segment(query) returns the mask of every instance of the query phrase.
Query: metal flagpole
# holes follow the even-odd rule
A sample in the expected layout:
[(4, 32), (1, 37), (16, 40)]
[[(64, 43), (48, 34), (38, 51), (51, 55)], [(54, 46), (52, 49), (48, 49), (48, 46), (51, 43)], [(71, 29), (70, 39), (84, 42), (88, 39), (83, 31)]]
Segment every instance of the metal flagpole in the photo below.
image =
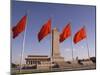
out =
[[(27, 20), (26, 22), (26, 25), (24, 33), (23, 42), (21, 54), (20, 65), (19, 73), (20, 72), (21, 74), (22, 64), (22, 63), (24, 52), (25, 45), (26, 35), (27, 24)], [(27, 16), (27, 15), (26, 14), (26, 16)]]
[(90, 60), (89, 52), (89, 48), (87, 40), (87, 36), (86, 39), (86, 43), (88, 51), (88, 57)]
[(53, 57), (52, 50), (52, 29), (51, 32), (51, 67), (50, 68), (52, 72), (52, 55)]
[[(87, 49), (88, 53), (88, 57), (90, 60), (89, 52), (89, 48), (88, 44), (87, 35), (86, 36), (86, 44), (88, 51)], [(86, 27), (84, 25), (85, 30), (86, 32)]]
[[(51, 36), (50, 45), (51, 43), (50, 52), (51, 50), (50, 54), (50, 58), (51, 56), (50, 61), (50, 70), (52, 71), (52, 27), (51, 30), (50, 29), (51, 33), (50, 31)], [(52, 20), (52, 18), (49, 19)], [(52, 24), (50, 25), (52, 26)], [(51, 21), (51, 23), (52, 23), (52, 22)]]

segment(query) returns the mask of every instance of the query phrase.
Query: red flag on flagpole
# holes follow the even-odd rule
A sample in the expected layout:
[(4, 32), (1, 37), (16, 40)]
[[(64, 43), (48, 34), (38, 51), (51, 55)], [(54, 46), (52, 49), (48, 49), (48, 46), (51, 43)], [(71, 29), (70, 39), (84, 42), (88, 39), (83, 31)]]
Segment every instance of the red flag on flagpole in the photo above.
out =
[(60, 35), (60, 40), (58, 41), (62, 42), (70, 36), (71, 36), (71, 27), (69, 22), (63, 30), (61, 34)]
[(19, 22), (18, 21), (17, 25), (12, 28), (13, 36), (13, 38), (16, 38), (19, 34), (25, 30), (25, 28), (27, 16), (23, 16)]
[(86, 34), (85, 27), (81, 28), (75, 35), (73, 41), (75, 44), (84, 39), (85, 37), (86, 39)]
[(38, 38), (39, 42), (46, 36), (51, 32), (51, 19), (49, 20), (44, 24), (40, 30), (40, 32), (38, 34)]

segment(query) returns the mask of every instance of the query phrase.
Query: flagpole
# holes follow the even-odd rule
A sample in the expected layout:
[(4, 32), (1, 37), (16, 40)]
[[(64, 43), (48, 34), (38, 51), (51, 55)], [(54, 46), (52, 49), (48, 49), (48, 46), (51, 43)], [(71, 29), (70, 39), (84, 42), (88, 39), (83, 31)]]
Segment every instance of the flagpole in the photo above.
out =
[[(89, 53), (89, 49), (87, 37), (87, 33), (86, 36), (86, 43), (88, 54), (88, 58), (90, 59)], [(85, 30), (86, 32), (86, 27), (84, 25)]]
[(52, 56), (53, 58), (52, 49), (52, 42), (53, 44), (52, 37), (52, 29), (51, 32), (51, 67), (50, 68), (52, 72)]
[[(52, 29), (50, 30), (51, 32), (50, 31), (51, 36), (50, 45), (51, 43), (50, 52), (50, 58), (51, 56), (50, 61), (50, 69), (52, 72)], [(52, 19), (51, 17), (50, 19)], [(51, 25), (52, 27), (52, 24)]]
[[(20, 72), (21, 74), (22, 64), (23, 56), (24, 54), (25, 46), (26, 34), (27, 25), (27, 21), (26, 20), (26, 25), (24, 33), (23, 42), (21, 54), (20, 65), (19, 73)], [(27, 16), (27, 15), (26, 14), (26, 16)]]
[(88, 57), (90, 60), (89, 52), (89, 48), (87, 40), (87, 36), (86, 39), (86, 43), (88, 51)]

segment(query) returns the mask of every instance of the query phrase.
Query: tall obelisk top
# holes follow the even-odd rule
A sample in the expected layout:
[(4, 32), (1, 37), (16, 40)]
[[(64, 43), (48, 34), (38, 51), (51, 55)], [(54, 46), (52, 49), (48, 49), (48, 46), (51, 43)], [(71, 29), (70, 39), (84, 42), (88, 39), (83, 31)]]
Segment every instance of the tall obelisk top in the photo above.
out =
[(54, 28), (52, 31), (52, 61), (57, 63), (58, 62), (63, 62), (65, 60), (63, 59), (65, 58), (61, 57), (59, 45), (59, 33), (57, 28)]
[(54, 32), (54, 30), (58, 31), (59, 30), (55, 27), (53, 30)]
[(59, 45), (59, 33), (57, 28), (54, 28), (52, 31), (52, 56), (54, 57), (56, 57), (60, 56)]

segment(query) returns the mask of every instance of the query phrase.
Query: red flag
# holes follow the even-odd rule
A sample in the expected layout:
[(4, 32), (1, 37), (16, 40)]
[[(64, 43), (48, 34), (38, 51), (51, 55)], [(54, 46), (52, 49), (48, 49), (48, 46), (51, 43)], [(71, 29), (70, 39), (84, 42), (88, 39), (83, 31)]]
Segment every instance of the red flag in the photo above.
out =
[(86, 39), (86, 34), (85, 27), (84, 27), (80, 29), (75, 35), (73, 40), (75, 44), (80, 41), (84, 39), (85, 37)]
[(65, 27), (60, 35), (60, 40), (58, 41), (62, 42), (66, 39), (71, 35), (71, 28), (70, 23), (65, 26), (67, 27)]
[(38, 38), (39, 42), (46, 36), (51, 32), (51, 20), (48, 20), (42, 27), (40, 30), (40, 32), (38, 34)]
[(24, 31), (26, 23), (27, 16), (23, 16), (16, 26), (15, 25), (12, 29), (13, 34), (13, 38), (16, 38), (20, 33)]

